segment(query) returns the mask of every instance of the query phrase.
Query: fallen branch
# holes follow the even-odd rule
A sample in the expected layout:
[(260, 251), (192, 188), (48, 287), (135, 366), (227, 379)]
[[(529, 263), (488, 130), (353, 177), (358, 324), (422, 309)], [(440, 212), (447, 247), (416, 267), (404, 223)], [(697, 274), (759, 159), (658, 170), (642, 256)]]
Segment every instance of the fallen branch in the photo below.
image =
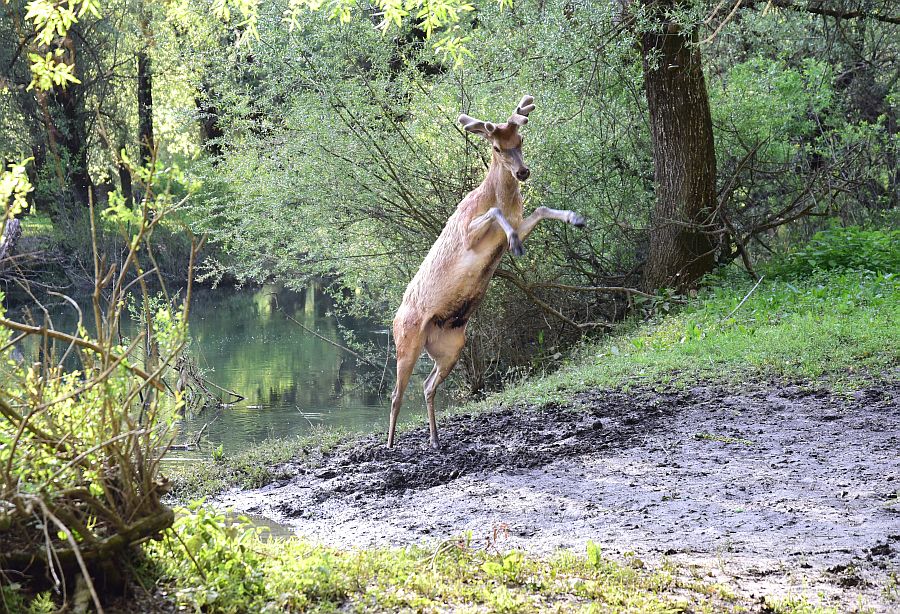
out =
[[(112, 556), (128, 547), (139, 544), (169, 528), (174, 523), (174, 511), (163, 505), (157, 513), (145, 517), (121, 531), (88, 547), (80, 545), (80, 553), (85, 563), (91, 562)], [(35, 565), (47, 566), (49, 562), (47, 553), (42, 549), (24, 549), (0, 553), (0, 566), (5, 570), (28, 571)], [(64, 571), (73, 571), (78, 566), (77, 555), (72, 548), (59, 548), (52, 551), (52, 558)]]
[(764, 276), (761, 276), (753, 287), (744, 297), (740, 302), (723, 320), (726, 320), (732, 317), (738, 310), (748, 299), (758, 287), (764, 278)]
[(22, 234), (21, 223), (17, 218), (12, 218), (7, 221), (0, 240), (0, 267), (2, 267), (5, 260), (10, 257), (18, 241)]

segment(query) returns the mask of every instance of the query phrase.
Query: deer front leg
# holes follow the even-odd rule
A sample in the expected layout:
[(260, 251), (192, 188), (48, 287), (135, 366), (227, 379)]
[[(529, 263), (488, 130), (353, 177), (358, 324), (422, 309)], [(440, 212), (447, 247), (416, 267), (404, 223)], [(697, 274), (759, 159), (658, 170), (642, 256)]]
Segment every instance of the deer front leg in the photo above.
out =
[(543, 206), (535, 209), (531, 215), (522, 222), (518, 229), (519, 238), (524, 241), (541, 220), (548, 219), (559, 220), (580, 228), (585, 226), (586, 222), (583, 216), (571, 210), (560, 210), (548, 208)]
[(506, 234), (510, 251), (516, 256), (522, 256), (525, 252), (519, 235), (502, 213), (499, 208), (493, 207), (485, 213), (473, 219), (468, 226), (467, 242), (469, 248), (472, 248), (479, 240), (485, 236), (490, 229), (493, 222), (496, 222)]

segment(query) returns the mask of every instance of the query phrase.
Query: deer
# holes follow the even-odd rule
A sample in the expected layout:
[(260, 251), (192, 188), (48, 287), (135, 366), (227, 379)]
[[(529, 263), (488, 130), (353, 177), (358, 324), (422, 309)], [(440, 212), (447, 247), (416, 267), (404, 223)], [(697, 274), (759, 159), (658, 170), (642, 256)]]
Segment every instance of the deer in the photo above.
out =
[(490, 281), (507, 249), (516, 257), (524, 255), (523, 243), (539, 222), (546, 219), (559, 220), (577, 227), (585, 227), (585, 218), (573, 211), (538, 207), (524, 219), (524, 203), (519, 184), (529, 178), (530, 170), (523, 159), (520, 129), (527, 124), (529, 115), (535, 108), (533, 96), (525, 95), (505, 123), (495, 124), (461, 114), (457, 120), (466, 132), (482, 137), (492, 145), (492, 158), (486, 176), (480, 185), (465, 196), (447, 222), (406, 289), (393, 322), (397, 376), (391, 399), (387, 448), (393, 448), (397, 421), (405, 392), (415, 365), (424, 349), (435, 364), (423, 385), (430, 430), (430, 447), (440, 450), (434, 404), (437, 387), (448, 377), (458, 361), (465, 344), (467, 323), (483, 300)]

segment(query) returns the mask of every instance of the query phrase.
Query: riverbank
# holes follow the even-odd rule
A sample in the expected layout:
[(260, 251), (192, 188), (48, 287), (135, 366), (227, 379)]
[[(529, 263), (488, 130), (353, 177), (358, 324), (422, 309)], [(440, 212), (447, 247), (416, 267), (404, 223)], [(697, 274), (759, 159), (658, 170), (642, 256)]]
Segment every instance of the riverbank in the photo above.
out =
[[(221, 459), (215, 492), (253, 476), (258, 490), (230, 489), (216, 499), (217, 506), (274, 519), (325, 551), (344, 557), (375, 557), (402, 562), (413, 547), (440, 553), (445, 544), (469, 544), (453, 557), (475, 544), (488, 549), (498, 566), (510, 555), (548, 571), (561, 550), (582, 566), (593, 547), (605, 564), (641, 577), (635, 585), (655, 606), (604, 600), (604, 588), (586, 600), (563, 590), (550, 599), (526, 577), (507, 581), (478, 571), (464, 593), (432, 591), (403, 579), (405, 607), (470, 607), (498, 610), (496, 602), (471, 597), (472, 586), (502, 586), (522, 598), (512, 610), (593, 608), (603, 611), (653, 611), (667, 608), (718, 611), (892, 611), (900, 601), (900, 486), (898, 380), (898, 281), (891, 275), (853, 272), (803, 280), (744, 283), (709, 292), (673, 313), (638, 324), (601, 344), (583, 348), (569, 364), (550, 376), (528, 380), (488, 400), (438, 417), (444, 448), (439, 454), (429, 450), (421, 415), (408, 419), (394, 451), (384, 448), (382, 434), (336, 437), (323, 449), (308, 440), (284, 443), (277, 461), (255, 465), (252, 453), (241, 460)], [(337, 602), (392, 609), (364, 583)], [(289, 548), (270, 555), (287, 565)], [(661, 572), (676, 580), (661, 584), (651, 580)], [(191, 493), (184, 480), (176, 479), (176, 492)], [(191, 482), (206, 486), (201, 467)], [(414, 577), (427, 576), (427, 562), (415, 570)], [(262, 475), (238, 466), (264, 467)]]

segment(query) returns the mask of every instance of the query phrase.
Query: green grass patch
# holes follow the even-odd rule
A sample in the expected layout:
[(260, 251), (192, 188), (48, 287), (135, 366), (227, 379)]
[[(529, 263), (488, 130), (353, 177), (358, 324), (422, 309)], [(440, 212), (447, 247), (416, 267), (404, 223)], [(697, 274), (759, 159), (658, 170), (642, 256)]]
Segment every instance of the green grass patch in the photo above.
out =
[(668, 565), (657, 571), (647, 570), (637, 558), (621, 563), (606, 558), (597, 546), (589, 542), (584, 556), (562, 551), (549, 558), (536, 558), (519, 551), (502, 551), (475, 547), (470, 535), (443, 542), (433, 548), (411, 547), (403, 549), (338, 550), (295, 540), (260, 540), (261, 530), (230, 522), (225, 516), (196, 505), (178, 519), (172, 532), (163, 541), (147, 545), (148, 563), (145, 571), (153, 581), (160, 581), (181, 607), (195, 611), (217, 612), (352, 611), (474, 611), (509, 612), (563, 611), (602, 612), (646, 612), (719, 611), (735, 609), (736, 597), (715, 585), (681, 578), (676, 567)]
[(852, 387), (897, 366), (900, 353), (900, 278), (896, 274), (846, 270), (816, 273), (800, 280), (764, 279), (753, 291), (754, 283), (747, 279), (717, 276), (693, 299), (674, 313), (639, 322), (627, 322), (614, 334), (598, 343), (584, 345), (562, 369), (549, 376), (525, 380), (481, 402), (482, 407), (516, 403), (565, 402), (574, 392), (594, 388), (626, 388), (630, 386), (668, 384), (683, 386), (702, 381), (736, 385), (751, 379), (825, 380), (832, 388)]
[(49, 215), (44, 212), (38, 212), (27, 215), (21, 218), (23, 237), (45, 237), (49, 238), (54, 236), (54, 227)]
[(180, 462), (176, 461), (167, 463), (162, 472), (169, 478), (171, 485), (170, 496), (183, 502), (212, 496), (233, 487), (248, 488), (258, 488), (283, 477), (280, 467), (292, 460), (303, 460), (309, 465), (314, 465), (317, 455), (327, 452), (351, 436), (347, 433), (333, 428), (328, 429), (320, 428), (307, 435), (284, 439), (270, 439), (233, 454), (225, 454), (220, 451), (214, 451), (210, 459), (203, 461)]

